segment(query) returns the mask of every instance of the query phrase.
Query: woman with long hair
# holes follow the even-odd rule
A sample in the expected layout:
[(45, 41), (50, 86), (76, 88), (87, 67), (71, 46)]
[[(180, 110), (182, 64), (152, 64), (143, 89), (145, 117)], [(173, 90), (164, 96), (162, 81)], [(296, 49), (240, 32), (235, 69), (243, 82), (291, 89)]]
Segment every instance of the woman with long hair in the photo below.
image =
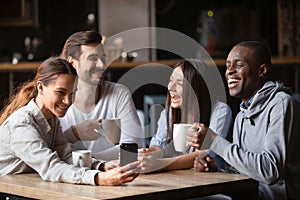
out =
[[(192, 124), (196, 122), (205, 124), (218, 133), (225, 137), (226, 137), (229, 130), (232, 116), (229, 106), (222, 102), (212, 102), (210, 96), (209, 89), (199, 71), (200, 68), (204, 69), (209, 66), (199, 60), (192, 59), (179, 62), (175, 65), (169, 80), (167, 98), (165, 108), (162, 112), (159, 120), (157, 132), (152, 138), (148, 149), (142, 149), (142, 152), (153, 154), (152, 158), (148, 160), (145, 156), (141, 165), (144, 171), (168, 170), (192, 168), (195, 158), (199, 155), (199, 151), (193, 151), (193, 148), (189, 149), (185, 152), (177, 152), (174, 147), (173, 138), (173, 125), (176, 123), (185, 123)], [(163, 155), (164, 159), (152, 159), (162, 153)], [(211, 151), (210, 155), (213, 157), (215, 156)], [(207, 152), (203, 151), (204, 156)]]
[(72, 145), (68, 143), (66, 139), (63, 135), (58, 117), (63, 117), (72, 103), (73, 88), (76, 77), (76, 71), (69, 62), (61, 58), (55, 57), (46, 60), (40, 65), (34, 79), (23, 84), (14, 96), (13, 94), (8, 103), (1, 113), (0, 125), (0, 176), (5, 175), (24, 173), (37, 172), (43, 180), (83, 184), (100, 185), (119, 185), (133, 180), (139, 175), (135, 171), (138, 162), (125, 166), (119, 170), (110, 170), (102, 173), (98, 169), (100, 162), (94, 159), (92, 169), (85, 168), (72, 165)]

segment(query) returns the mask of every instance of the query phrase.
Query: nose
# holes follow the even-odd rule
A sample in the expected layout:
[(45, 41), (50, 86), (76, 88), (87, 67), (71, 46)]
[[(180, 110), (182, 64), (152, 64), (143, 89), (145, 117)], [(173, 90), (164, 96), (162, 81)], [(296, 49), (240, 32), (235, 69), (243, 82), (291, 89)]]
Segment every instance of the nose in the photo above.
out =
[(168, 90), (170, 91), (174, 91), (175, 89), (175, 82), (171, 81), (170, 81), (168, 85)]
[(62, 102), (67, 105), (73, 104), (72, 103), (72, 95), (67, 95), (62, 98)]
[(103, 69), (107, 68), (106, 67), (104, 61), (103, 62), (100, 58), (97, 60), (96, 67)]
[(230, 75), (236, 72), (236, 68), (235, 68), (234, 64), (226, 63), (226, 70), (225, 74)]

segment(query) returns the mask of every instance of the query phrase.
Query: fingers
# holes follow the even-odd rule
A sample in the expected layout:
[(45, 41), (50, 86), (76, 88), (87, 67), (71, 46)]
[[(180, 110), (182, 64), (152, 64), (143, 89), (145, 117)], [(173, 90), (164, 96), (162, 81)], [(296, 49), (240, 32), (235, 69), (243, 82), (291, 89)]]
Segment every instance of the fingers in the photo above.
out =
[(205, 158), (208, 163), (212, 162), (213, 160), (210, 156), (206, 156)]
[(137, 162), (131, 163), (122, 167), (119, 167), (111, 170), (115, 170), (116, 169), (118, 171), (119, 177), (121, 183), (125, 183), (133, 181), (139, 174), (139, 170), (140, 171), (138, 166), (139, 164), (138, 160)]
[(151, 166), (152, 162), (151, 158), (148, 157), (150, 156), (144, 156), (146, 157), (141, 157), (140, 160), (139, 169), (140, 171), (138, 172), (142, 173), (146, 173), (150, 171), (152, 167)]
[(122, 183), (126, 183), (131, 182), (137, 177), (139, 176), (139, 173), (125, 174), (125, 172), (122, 176), (121, 181)]
[(139, 173), (147, 173), (152, 171), (150, 166), (141, 165), (139, 169)]
[(131, 175), (126, 177), (125, 181), (124, 182), (124, 183), (131, 182), (137, 177), (139, 176), (139, 173), (135, 173)]
[(187, 141), (189, 142), (191, 146), (195, 147), (196, 149), (200, 149), (200, 147), (201, 147), (207, 132), (208, 128), (207, 129), (206, 125), (199, 123), (194, 123), (190, 129), (188, 131), (186, 137)]
[(209, 171), (209, 166), (205, 159), (202, 159), (197, 157), (194, 162), (194, 167), (197, 173), (198, 172)]
[(209, 167), (210, 172), (211, 171), (215, 171), (217, 167), (216, 164), (215, 160), (209, 156), (206, 156), (205, 158), (208, 163)]
[(200, 172), (204, 171), (205, 167), (199, 162), (200, 159), (196, 157), (196, 159), (194, 161), (194, 168), (196, 172)]
[(151, 156), (148, 156), (141, 158), (139, 166), (140, 173), (147, 173), (156, 171), (161, 169), (165, 166), (169, 164), (165, 163), (164, 164), (164, 159), (158, 159), (150, 155)]
[(139, 170), (138, 166), (139, 162), (134, 162), (122, 167), (117, 167), (97, 174), (97, 178), (96, 183), (98, 185), (104, 185), (108, 186), (117, 185), (121, 185), (125, 183), (133, 181), (139, 174), (138, 172)]
[(137, 169), (140, 163), (140, 161), (135, 161), (137, 162), (130, 163), (124, 166), (120, 167), (121, 172), (125, 172), (132, 171), (137, 172)]
[(216, 164), (214, 160), (214, 159), (207, 155), (208, 156), (199, 157), (201, 156), (196, 157), (194, 161), (194, 167), (197, 172), (208, 171), (215, 171), (216, 169)]
[(101, 123), (97, 120), (93, 120), (91, 123), (91, 127), (95, 129), (99, 129), (102, 128)]
[(114, 160), (106, 162), (104, 167), (106, 168), (103, 168), (107, 171), (108, 170), (115, 168), (119, 166), (119, 160)]
[(139, 149), (139, 152), (142, 153), (148, 153), (152, 152), (148, 149), (150, 148), (143, 148)]
[(202, 129), (200, 124), (198, 123), (194, 123), (190, 129), (188, 131), (186, 137), (187, 141), (191, 144), (190, 145), (198, 149), (200, 146), (200, 136), (201, 136), (200, 132)]

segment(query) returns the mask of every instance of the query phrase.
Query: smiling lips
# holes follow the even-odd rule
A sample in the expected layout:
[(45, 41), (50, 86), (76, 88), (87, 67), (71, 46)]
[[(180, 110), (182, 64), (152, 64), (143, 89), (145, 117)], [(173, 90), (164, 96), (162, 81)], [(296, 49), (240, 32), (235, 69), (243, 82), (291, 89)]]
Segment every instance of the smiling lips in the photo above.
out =
[(57, 107), (61, 110), (63, 111), (67, 111), (67, 110), (69, 106), (58, 105)]
[(95, 69), (91, 71), (92, 73), (93, 74), (97, 76), (101, 77), (104, 71), (105, 70), (99, 70)]
[(227, 81), (228, 85), (229, 90), (230, 89), (233, 88), (237, 86), (239, 81), (238, 79), (229, 78)]
[(171, 101), (175, 103), (179, 100), (179, 97), (178, 96), (174, 94), (170, 94), (171, 98)]

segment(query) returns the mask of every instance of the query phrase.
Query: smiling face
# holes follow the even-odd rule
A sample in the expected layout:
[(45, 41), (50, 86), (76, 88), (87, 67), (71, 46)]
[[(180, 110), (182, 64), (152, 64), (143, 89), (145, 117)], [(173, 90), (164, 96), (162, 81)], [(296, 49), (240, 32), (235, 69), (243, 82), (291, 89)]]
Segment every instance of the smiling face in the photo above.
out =
[(241, 98), (244, 103), (245, 103), (258, 91), (262, 84), (262, 77), (260, 73), (260, 68), (263, 67), (258, 65), (255, 61), (255, 56), (253, 50), (250, 48), (242, 46), (235, 46), (228, 55), (226, 62), (226, 71), (225, 76), (228, 84), (229, 92), (231, 96)]
[(181, 67), (176, 67), (173, 71), (170, 77), (170, 80), (168, 86), (168, 90), (170, 94), (171, 107), (174, 108), (180, 108), (182, 107), (183, 95), (183, 84), (184, 76)]
[(74, 80), (75, 82), (75, 76), (70, 74), (59, 74), (56, 79), (52, 81), (46, 86), (41, 82), (38, 82), (38, 90), (39, 92), (37, 97), (36, 98), (36, 102), (43, 113), (47, 119), (52, 118), (50, 117), (54, 115), (58, 117), (63, 117), (72, 103), (72, 99)]
[(100, 83), (101, 84), (104, 80), (104, 74), (106, 67), (105, 60), (105, 56), (103, 46), (100, 44), (93, 44), (91, 45), (83, 45), (81, 46), (81, 50), (82, 54), (80, 55), (79, 60), (76, 64), (78, 66), (75, 66), (80, 80), (86, 83), (91, 84), (96, 86)]

